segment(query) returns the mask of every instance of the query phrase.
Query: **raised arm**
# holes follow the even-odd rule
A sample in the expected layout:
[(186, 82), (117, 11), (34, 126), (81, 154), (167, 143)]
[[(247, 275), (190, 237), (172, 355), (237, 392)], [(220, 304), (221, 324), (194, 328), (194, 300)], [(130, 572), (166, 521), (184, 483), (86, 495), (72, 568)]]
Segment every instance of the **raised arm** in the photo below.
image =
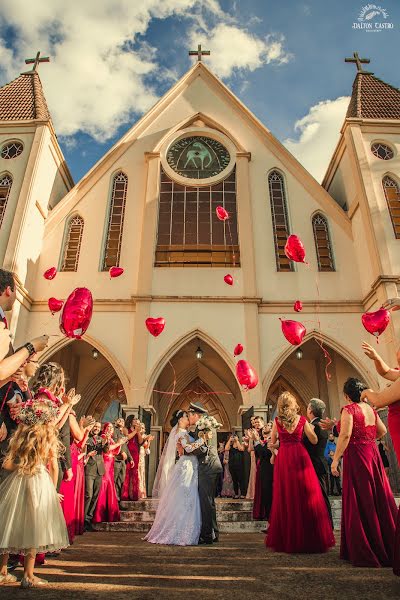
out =
[(313, 426), (308, 422), (306, 422), (304, 428), (304, 432), (311, 444), (316, 445), (318, 442), (318, 438), (316, 434)]
[(382, 408), (394, 403), (400, 400), (400, 379), (397, 379), (393, 384), (387, 387), (379, 392), (375, 392), (370, 389), (364, 390), (361, 395), (361, 399), (364, 400), (366, 399), (377, 408)]
[(351, 436), (353, 427), (353, 417), (345, 408), (342, 411), (340, 426), (340, 432), (333, 460), (331, 467), (331, 471), (334, 476), (339, 476), (338, 465), (340, 460), (348, 445), (350, 441)]
[(390, 381), (396, 381), (400, 376), (400, 371), (396, 369), (392, 369), (391, 367), (387, 365), (383, 359), (372, 346), (365, 342), (362, 343), (362, 348), (367, 357), (374, 361), (375, 367), (378, 374), (384, 378)]

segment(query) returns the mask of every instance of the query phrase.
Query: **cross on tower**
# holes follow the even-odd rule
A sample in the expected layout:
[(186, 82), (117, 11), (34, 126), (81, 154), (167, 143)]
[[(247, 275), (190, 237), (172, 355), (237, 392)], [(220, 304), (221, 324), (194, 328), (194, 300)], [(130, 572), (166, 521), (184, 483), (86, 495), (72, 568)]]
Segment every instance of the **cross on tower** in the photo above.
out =
[(362, 65), (363, 64), (368, 64), (370, 63), (370, 59), (364, 58), (360, 58), (358, 54), (358, 52), (353, 52), (353, 57), (349, 58), (345, 58), (345, 62), (354, 63), (356, 64), (358, 73), (370, 73), (368, 72), (363, 70)]
[(189, 56), (197, 56), (198, 63), (202, 61), (202, 56), (210, 55), (210, 51), (204, 50), (202, 50), (201, 45), (199, 43), (197, 51), (189, 51)]
[(50, 62), (50, 58), (48, 57), (40, 57), (40, 51), (38, 51), (35, 58), (31, 58), (25, 59), (25, 63), (28, 64), (33, 64), (32, 70), (24, 73), (23, 74), (36, 72), (38, 65), (43, 62)]

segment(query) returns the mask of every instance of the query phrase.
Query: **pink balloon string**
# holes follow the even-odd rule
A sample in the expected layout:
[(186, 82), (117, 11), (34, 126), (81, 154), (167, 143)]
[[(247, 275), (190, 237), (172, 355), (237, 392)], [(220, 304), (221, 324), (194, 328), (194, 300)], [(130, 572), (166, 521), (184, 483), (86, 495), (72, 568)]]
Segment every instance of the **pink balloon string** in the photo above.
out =
[(330, 382), (331, 380), (331, 375), (329, 372), (329, 367), (333, 362), (331, 357), (328, 351), (324, 345), (321, 325), (320, 316), (320, 292), (318, 280), (318, 272), (315, 279), (316, 285), (317, 295), (316, 312), (317, 316), (319, 339), (317, 336), (315, 339), (318, 344), (323, 352), (324, 356), (327, 361), (325, 368), (325, 373), (327, 381)]

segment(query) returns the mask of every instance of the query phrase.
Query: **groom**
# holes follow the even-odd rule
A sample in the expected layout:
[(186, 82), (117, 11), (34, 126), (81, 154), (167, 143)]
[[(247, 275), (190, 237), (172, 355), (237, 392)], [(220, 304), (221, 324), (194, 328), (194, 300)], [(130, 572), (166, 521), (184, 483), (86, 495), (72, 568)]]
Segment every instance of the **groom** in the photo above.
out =
[[(218, 541), (219, 533), (216, 516), (215, 495), (216, 487), (218, 479), (223, 470), (218, 455), (217, 430), (213, 430), (208, 440), (208, 446), (203, 446), (194, 452), (198, 457), (199, 461), (198, 478), (198, 483), (202, 522), (199, 544), (211, 544)], [(189, 424), (192, 428), (196, 425), (201, 416), (206, 415), (207, 411), (195, 404), (191, 403), (188, 410)], [(195, 429), (191, 434), (196, 440), (199, 438), (199, 431), (196, 426)]]

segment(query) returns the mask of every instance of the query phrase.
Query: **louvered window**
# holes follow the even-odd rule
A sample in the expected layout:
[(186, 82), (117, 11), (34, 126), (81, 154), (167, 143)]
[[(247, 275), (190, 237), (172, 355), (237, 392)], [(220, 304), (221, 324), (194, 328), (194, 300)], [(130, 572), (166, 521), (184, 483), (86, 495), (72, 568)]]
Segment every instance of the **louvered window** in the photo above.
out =
[(385, 176), (383, 179), (383, 186), (388, 208), (392, 223), (394, 231), (395, 237), (400, 240), (400, 188), (397, 182), (389, 176)]
[(103, 270), (107, 270), (113, 266), (119, 266), (123, 229), (128, 180), (127, 176), (123, 172), (119, 172), (114, 176), (111, 201), (108, 219), (108, 223), (107, 234), (105, 244), (103, 263)]
[(84, 225), (84, 220), (78, 214), (69, 220), (67, 234), (64, 247), (64, 249), (61, 271), (77, 271)]
[(293, 271), (293, 263), (285, 255), (284, 249), (287, 239), (290, 235), (288, 219), (287, 203), (283, 176), (278, 171), (272, 171), (268, 176), (268, 180), (270, 199), (272, 218), (275, 249), (276, 263), (278, 271)]
[(0, 227), (1, 227), (4, 217), (11, 188), (12, 184), (12, 179), (11, 175), (7, 174), (3, 174), (0, 178)]
[(319, 271), (334, 271), (335, 269), (330, 237), (327, 220), (322, 214), (315, 214), (312, 221), (318, 266)]

